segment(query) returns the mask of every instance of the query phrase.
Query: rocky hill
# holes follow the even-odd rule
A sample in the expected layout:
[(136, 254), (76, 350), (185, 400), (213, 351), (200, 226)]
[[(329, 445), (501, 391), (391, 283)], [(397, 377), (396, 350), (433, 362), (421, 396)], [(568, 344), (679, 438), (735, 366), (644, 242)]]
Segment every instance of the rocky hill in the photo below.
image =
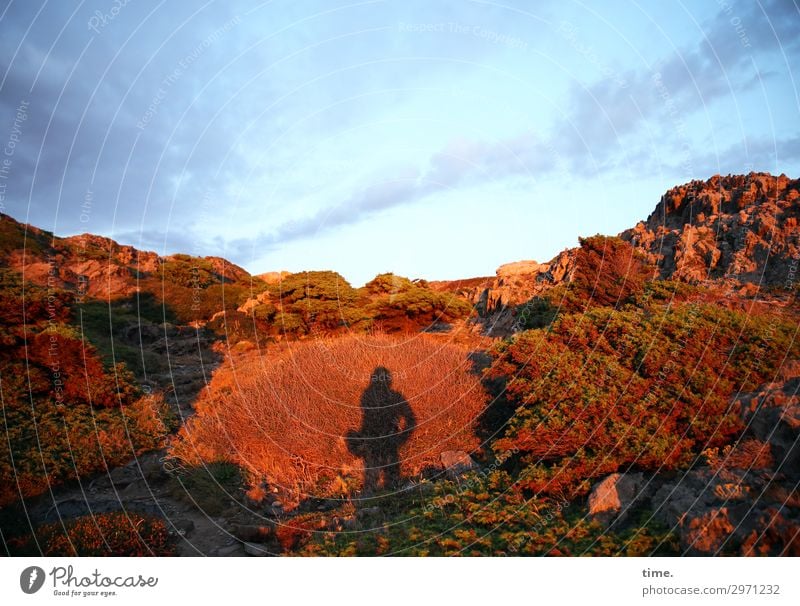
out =
[[(140, 281), (159, 276), (161, 270), (171, 262), (193, 260), (187, 255), (160, 256), (154, 252), (139, 250), (133, 247), (119, 244), (112, 239), (87, 233), (69, 237), (58, 237), (47, 231), (17, 222), (7, 215), (0, 214), (0, 264), (24, 274), (26, 279), (38, 285), (54, 287), (95, 298), (114, 299), (127, 296), (139, 290)], [(217, 282), (231, 282), (249, 279), (250, 273), (220, 257), (203, 257), (195, 260), (208, 266)]]
[(715, 176), (706, 181), (695, 181), (672, 189), (665, 193), (654, 211), (647, 220), (622, 233), (621, 237), (643, 251), (658, 263), (662, 277), (691, 282), (729, 278), (766, 287), (781, 287), (791, 280), (800, 258), (800, 229), (797, 224), (800, 213), (800, 180), (760, 173), (734, 176)]
[[(672, 279), (690, 283), (730, 280), (772, 289), (792, 289), (800, 258), (800, 201), (800, 180), (766, 173), (751, 173), (747, 175), (715, 176), (705, 181), (694, 181), (671, 189), (664, 194), (651, 215), (634, 227), (621, 233), (619, 237), (641, 252), (662, 279)], [(501, 265), (493, 278), (437, 283), (437, 288), (455, 290), (470, 300), (496, 327), (508, 324), (504, 310), (522, 304), (551, 287), (570, 282), (575, 274), (578, 248), (572, 248), (561, 252), (549, 262), (523, 261)]]
[[(711, 280), (733, 279), (763, 287), (782, 288), (793, 283), (800, 258), (800, 180), (766, 173), (751, 173), (746, 175), (714, 176), (705, 181), (698, 180), (672, 188), (664, 194), (649, 217), (618, 236), (643, 253), (662, 278), (694, 283)], [(40, 285), (45, 284), (103, 299), (127, 296), (141, 289), (141, 281), (158, 275), (171, 263), (203, 264), (213, 283), (246, 282), (252, 278), (246, 270), (218, 257), (193, 258), (186, 255), (161, 256), (117, 243), (110, 239), (89, 234), (62, 238), (32, 226), (26, 226), (3, 214), (0, 223), (0, 263), (20, 272), (24, 267), (26, 279)], [(494, 277), (430, 282), (432, 290), (456, 293), (473, 303), (481, 314), (488, 315), (525, 302), (549, 288), (573, 280), (577, 248), (564, 250), (546, 264), (530, 260), (508, 263), (498, 268)], [(274, 283), (288, 276), (287, 272), (273, 272), (253, 277), (260, 282)]]
[[(139, 535), (139, 521), (130, 529), (129, 511), (142, 516), (182, 555), (357, 554), (415, 553), (644, 555), (689, 553), (796, 554), (800, 509), (797, 492), (798, 371), (797, 306), (781, 304), (794, 289), (798, 257), (798, 180), (754, 174), (693, 182), (667, 191), (649, 218), (616, 237), (591, 236), (547, 262), (522, 261), (501, 266), (493, 277), (431, 283), (386, 273), (357, 289), (332, 270), (253, 275), (219, 257), (161, 256), (89, 234), (65, 238), (0, 216), (0, 337), (4, 403), (12, 430), (0, 458), (0, 529), (17, 554), (39, 553), (26, 531), (33, 522), (49, 553), (61, 553), (65, 518), (81, 534), (99, 512), (114, 536)], [(433, 452), (421, 465), (406, 465), (401, 491), (357, 499), (365, 450), (350, 448), (347, 436), (368, 425), (355, 406), (349, 419), (321, 407), (314, 413), (337, 426), (328, 441), (297, 435), (264, 401), (265, 386), (240, 387), (275, 363), (268, 388), (281, 403), (294, 402), (304, 425), (321, 392), (337, 401), (356, 402), (376, 368), (393, 368), (396, 388), (415, 404), (412, 380), (426, 393), (433, 381), (418, 370), (433, 357), (372, 344), (368, 349), (388, 357), (353, 372), (353, 355), (336, 349), (378, 329), (441, 352), (454, 347), (458, 358), (434, 367), (431, 376), (464, 378), (435, 402), (458, 402), (485, 387), (493, 401), (479, 417), (454, 424), (475, 431), (454, 448), (470, 448), (473, 438), (485, 446), (474, 451)], [(236, 460), (222, 436), (244, 436), (271, 425), (281, 453)], [(433, 433), (422, 409), (415, 409), (415, 439), (445, 444), (452, 412)], [(265, 422), (234, 415), (243, 401), (254, 402)], [(66, 443), (83, 454), (76, 469), (65, 464)], [(483, 541), (502, 520), (504, 531), (495, 542)], [(758, 304), (736, 292), (761, 291)], [(501, 344), (490, 338), (525, 330)], [(483, 476), (461, 481), (478, 464)], [(290, 364), (304, 379), (288, 380)], [(247, 442), (263, 454), (260, 436)], [(108, 548), (110, 555), (126, 555), (128, 548)], [(302, 347), (307, 347), (307, 362), (296, 364)], [(51, 359), (54, 343), (60, 358), (56, 370)], [(471, 374), (484, 370), (485, 386)], [(307, 381), (312, 366), (322, 378)], [(99, 421), (104, 442), (94, 440)], [(483, 333), (475, 328), (475, 306)]]

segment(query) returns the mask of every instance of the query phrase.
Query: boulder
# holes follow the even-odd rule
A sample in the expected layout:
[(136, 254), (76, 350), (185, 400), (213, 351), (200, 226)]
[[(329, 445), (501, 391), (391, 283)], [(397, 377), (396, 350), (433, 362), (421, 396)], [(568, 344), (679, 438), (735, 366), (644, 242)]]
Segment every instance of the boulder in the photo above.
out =
[(603, 523), (608, 523), (615, 519), (618, 521), (624, 518), (633, 504), (640, 496), (644, 483), (642, 473), (615, 473), (608, 476), (594, 486), (589, 497), (589, 515)]
[(231, 533), (237, 538), (243, 541), (250, 542), (263, 542), (273, 537), (275, 529), (274, 524), (256, 525), (249, 525), (235, 524), (232, 528)]
[(478, 466), (469, 454), (463, 451), (445, 451), (441, 453), (440, 458), (443, 468), (450, 479), (455, 479), (468, 472), (477, 469)]

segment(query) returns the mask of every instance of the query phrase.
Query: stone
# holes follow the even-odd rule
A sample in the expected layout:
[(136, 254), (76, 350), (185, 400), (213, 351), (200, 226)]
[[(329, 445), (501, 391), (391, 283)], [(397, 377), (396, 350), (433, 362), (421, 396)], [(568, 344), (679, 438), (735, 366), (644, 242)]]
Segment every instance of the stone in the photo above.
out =
[(631, 507), (640, 495), (643, 484), (643, 478), (641, 473), (615, 473), (608, 476), (594, 486), (590, 494), (588, 502), (590, 516), (604, 523), (608, 523), (615, 519), (619, 521), (625, 517)]
[(441, 453), (440, 458), (443, 468), (450, 479), (456, 479), (468, 472), (477, 469), (478, 466), (469, 454), (463, 451), (445, 451)]
[(182, 536), (187, 536), (190, 532), (194, 530), (195, 526), (194, 522), (189, 519), (184, 519), (182, 520), (173, 520), (172, 524), (178, 534)]

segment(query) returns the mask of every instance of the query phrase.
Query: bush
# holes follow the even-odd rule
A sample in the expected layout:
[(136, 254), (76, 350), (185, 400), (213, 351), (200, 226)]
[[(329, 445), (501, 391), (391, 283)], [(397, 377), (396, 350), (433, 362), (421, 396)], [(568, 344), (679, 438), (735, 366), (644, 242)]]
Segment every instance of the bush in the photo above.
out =
[(605, 306), (616, 307), (631, 301), (635, 296), (643, 291), (647, 281), (654, 278), (654, 267), (649, 266), (641, 253), (618, 237), (598, 236), (580, 239), (580, 247), (577, 252), (576, 266), (570, 288), (573, 298), (583, 306)]
[[(216, 390), (200, 398), (196, 415), (189, 420), (172, 449), (172, 454), (188, 466), (224, 460), (239, 465), (255, 479), (263, 478), (296, 494), (316, 489), (326, 494), (349, 482), (348, 477), (362, 476), (364, 455), (358, 450), (359, 432), (368, 432), (364, 401), (377, 368), (387, 367), (393, 375), (389, 391), (401, 394), (413, 413), (412, 427), (392, 429), (387, 432), (404, 438), (386, 446), (397, 450), (397, 460), (384, 463), (389, 467), (398, 462), (400, 474), (415, 475), (428, 466), (437, 465), (442, 450), (473, 450), (479, 445), (472, 426), (487, 402), (480, 380), (472, 374), (468, 350), (450, 345), (442, 345), (422, 336), (406, 340), (384, 336), (349, 337), (288, 345), (284, 353), (267, 364), (256, 360), (246, 367), (237, 367), (235, 381), (218, 371), (212, 384)], [(398, 411), (396, 419), (375, 419), (376, 424), (400, 422)]]
[(467, 317), (471, 310), (470, 304), (451, 293), (434, 291), (428, 288), (420, 287), (413, 284), (397, 292), (381, 297), (371, 304), (369, 308), (370, 314), (374, 319), (375, 324), (381, 329), (388, 332), (401, 331), (414, 331), (433, 327), (437, 323), (449, 323), (457, 319)]
[(549, 327), (555, 320), (559, 311), (548, 298), (540, 297), (535, 297), (524, 304), (517, 307), (513, 328), (515, 332), (517, 331)]
[(496, 471), (486, 474), (472, 474), (457, 482), (440, 482), (432, 494), (422, 496), (410, 490), (404, 498), (399, 495), (396, 503), (380, 519), (364, 525), (363, 531), (316, 533), (308, 544), (299, 549), (300, 555), (373, 556), (379, 555), (412, 556), (582, 556), (632, 556), (677, 555), (681, 552), (675, 535), (651, 522), (636, 524), (610, 530), (599, 523), (589, 520), (582, 506), (552, 497), (525, 498), (505, 472)]
[(56, 484), (105, 470), (107, 465), (123, 464), (138, 453), (161, 447), (170, 418), (163, 400), (156, 396), (141, 397), (130, 372), (121, 364), (107, 368), (92, 345), (81, 339), (79, 329), (68, 323), (71, 315), (66, 292), (25, 284), (23, 305), (22, 281), (15, 272), (3, 271), (4, 288), (0, 289), (0, 332), (3, 344), (0, 355), (4, 439), (0, 445), (0, 506), (19, 499), (40, 494)]
[(31, 538), (21, 544), (12, 545), (12, 555), (60, 557), (98, 557), (171, 556), (175, 553), (174, 543), (163, 520), (150, 516), (145, 516), (131, 512), (114, 512), (110, 513), (83, 516), (69, 521), (43, 525), (35, 530), (35, 541)]
[(0, 507), (18, 499), (37, 495), (64, 481), (90, 477), (94, 474), (125, 463), (139, 454), (163, 447), (170, 417), (163, 399), (157, 396), (146, 396), (120, 408), (110, 409), (93, 409), (87, 406), (58, 406), (54, 401), (38, 397), (33, 407), (17, 390), (24, 387), (24, 379), (13, 384), (4, 380), (4, 430), (5, 438), (0, 446)]
[(792, 338), (797, 325), (778, 316), (751, 315), (702, 304), (682, 304), (616, 312), (606, 307), (561, 317), (549, 332), (538, 330), (524, 332), (498, 348), (490, 376), (506, 379), (506, 396), (518, 406), (502, 437), (492, 445), (499, 457), (518, 453), (517, 462), (522, 485), (533, 492), (582, 494), (588, 490), (589, 479), (632, 466), (645, 469), (673, 469), (690, 465), (703, 450), (730, 442), (743, 428), (737, 411), (728, 406), (735, 392), (753, 390), (759, 383), (769, 380), (784, 356), (797, 357), (800, 347)]

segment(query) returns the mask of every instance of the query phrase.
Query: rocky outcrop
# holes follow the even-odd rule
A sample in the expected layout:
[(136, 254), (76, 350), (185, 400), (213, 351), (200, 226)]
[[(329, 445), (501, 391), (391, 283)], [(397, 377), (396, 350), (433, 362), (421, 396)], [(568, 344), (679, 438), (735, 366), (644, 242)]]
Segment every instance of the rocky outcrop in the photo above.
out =
[[(693, 181), (667, 191), (647, 220), (620, 234), (620, 238), (632, 244), (652, 264), (657, 265), (661, 278), (696, 283), (711, 280), (733, 280), (743, 285), (756, 285), (788, 290), (794, 289), (800, 258), (800, 181), (783, 175), (775, 177), (765, 172), (736, 176), (715, 176), (706, 181)], [(486, 321), (488, 333), (505, 334), (513, 329), (513, 313), (510, 309), (526, 302), (549, 288), (571, 280), (575, 274), (577, 249), (567, 249), (548, 263), (521, 261), (499, 267), (494, 278), (459, 288), (459, 292), (473, 303)]]
[[(131, 246), (122, 245), (108, 238), (90, 234), (85, 234), (61, 238), (37, 228), (19, 223), (7, 215), (0, 214), (0, 222), (2, 241), (0, 248), (0, 266), (6, 266), (24, 275), (25, 279), (38, 285), (72, 291), (75, 295), (107, 300), (127, 297), (139, 291), (140, 281), (152, 277), (159, 278), (161, 267), (166, 262), (187, 256), (181, 255), (161, 257), (155, 252), (141, 251)], [(200, 259), (211, 267), (221, 282), (242, 281), (250, 278), (250, 274), (242, 268), (224, 259), (217, 257), (205, 257)]]
[(797, 470), (800, 466), (800, 398), (797, 393), (800, 388), (800, 364), (793, 362), (783, 366), (781, 380), (763, 385), (755, 392), (741, 394), (737, 399), (740, 407), (742, 418), (751, 434), (757, 439), (769, 444), (772, 456), (781, 470)]
[(641, 473), (615, 473), (608, 476), (594, 486), (589, 497), (588, 504), (590, 516), (604, 523), (608, 523), (613, 520), (622, 521), (636, 501), (642, 496), (642, 492), (646, 484)]
[[(486, 317), (501, 313), (508, 308), (522, 304), (549, 288), (570, 279), (575, 266), (575, 249), (570, 249), (562, 252), (548, 263), (541, 263), (531, 260), (509, 263), (498, 267), (495, 278), (482, 278), (479, 283), (458, 289), (459, 293), (475, 305), (481, 315)], [(497, 316), (492, 323), (496, 332), (507, 323), (503, 317)], [(508, 319), (513, 322), (512, 314)], [(435, 285), (443, 283), (431, 283)]]
[(291, 272), (285, 271), (275, 271), (273, 272), (268, 272), (256, 275), (256, 277), (268, 284), (276, 284), (280, 282), (287, 277), (291, 275)]
[(440, 456), (442, 467), (449, 478), (454, 480), (466, 473), (478, 468), (478, 466), (469, 454), (463, 451), (443, 451)]
[(717, 175), (706, 181), (693, 181), (667, 191), (647, 220), (619, 235), (647, 254), (651, 260), (659, 265), (661, 276), (691, 282), (727, 278), (744, 282), (776, 287), (792, 285), (800, 256), (800, 229), (797, 224), (800, 213), (800, 181), (781, 175), (776, 177), (764, 172), (724, 177)]

